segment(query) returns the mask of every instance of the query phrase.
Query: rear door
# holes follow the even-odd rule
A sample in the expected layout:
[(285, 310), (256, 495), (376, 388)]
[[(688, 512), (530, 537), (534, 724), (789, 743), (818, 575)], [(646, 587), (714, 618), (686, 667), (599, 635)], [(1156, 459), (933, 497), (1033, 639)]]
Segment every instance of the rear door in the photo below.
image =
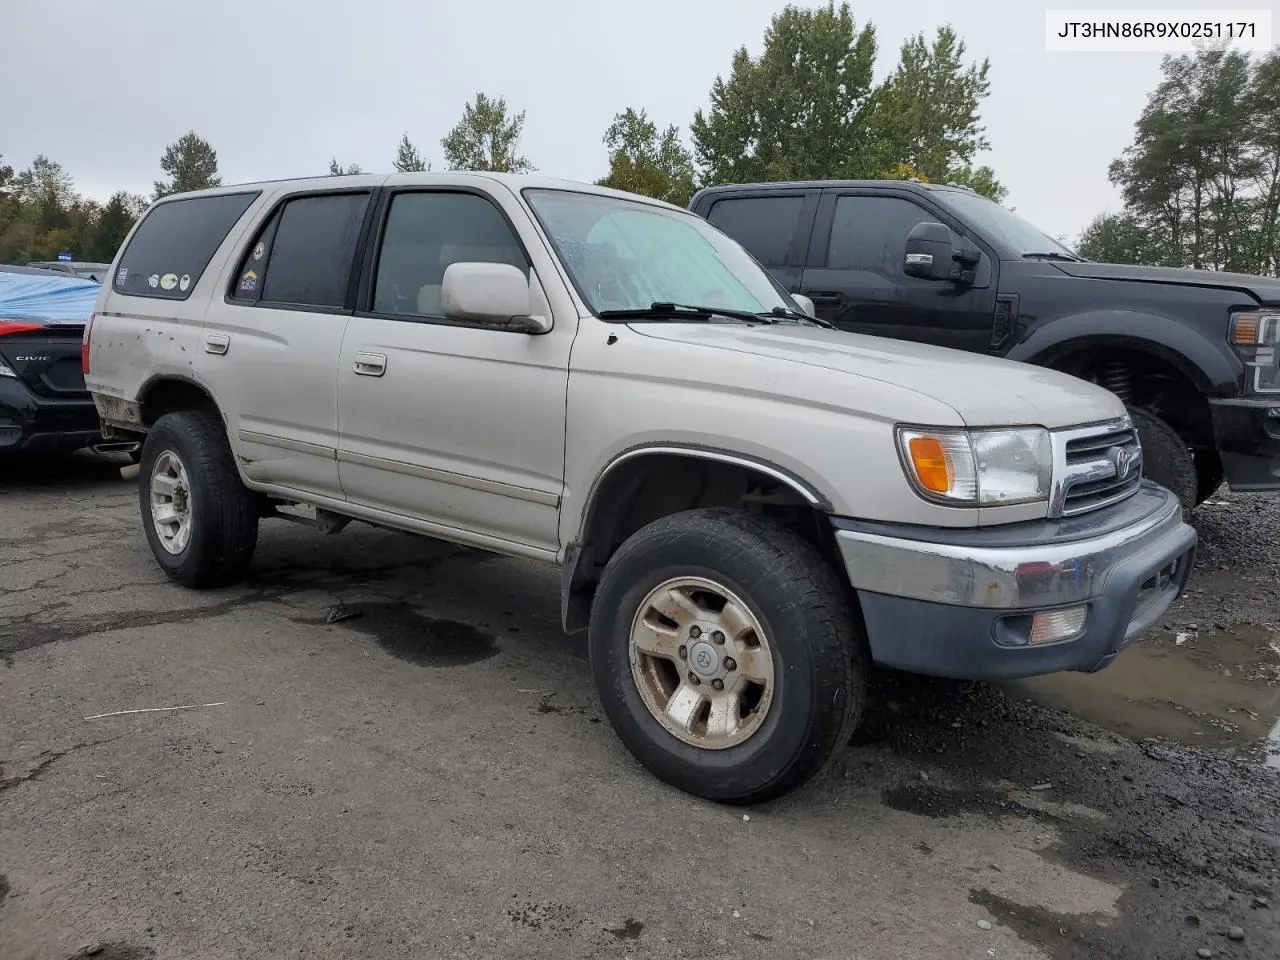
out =
[(911, 278), (903, 270), (907, 235), (915, 225), (923, 221), (944, 222), (958, 233), (958, 224), (914, 194), (874, 188), (831, 188), (824, 193), (818, 212), (800, 292), (813, 299), (819, 316), (846, 331), (929, 343), (973, 351), (985, 351), (989, 343), (995, 312), (994, 259), (990, 251), (983, 248), (974, 283), (964, 284)]
[(205, 316), (196, 370), (220, 403), (249, 479), (339, 499), (343, 496), (337, 465), (337, 407), (336, 364), (355, 293), (354, 258), (371, 204), (372, 188), (294, 194), (283, 198), (247, 242), (222, 281)]
[(756, 192), (714, 194), (705, 215), (708, 221), (746, 248), (774, 277), (790, 293), (800, 292), (806, 250), (820, 191), (796, 189), (779, 189)]

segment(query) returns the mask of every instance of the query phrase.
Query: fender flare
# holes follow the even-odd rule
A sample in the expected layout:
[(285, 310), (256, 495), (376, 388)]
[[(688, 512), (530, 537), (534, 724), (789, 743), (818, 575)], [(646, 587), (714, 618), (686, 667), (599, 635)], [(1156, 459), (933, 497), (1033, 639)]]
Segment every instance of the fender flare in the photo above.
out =
[(1084, 347), (1119, 347), (1151, 355), (1165, 361), (1178, 370), (1204, 395), (1231, 393), (1239, 376), (1240, 361), (1231, 353), (1224, 337), (1220, 347), (1199, 331), (1187, 324), (1156, 314), (1127, 310), (1102, 310), (1065, 316), (1046, 324), (1018, 343), (1004, 357), (1008, 359), (1045, 366), (1054, 358)]
[(830, 513), (831, 507), (829, 499), (810, 482), (779, 466), (759, 458), (713, 447), (683, 444), (651, 443), (628, 448), (615, 455), (600, 472), (591, 485), (579, 525), (576, 539), (566, 546), (561, 566), (561, 609), (562, 625), (566, 633), (576, 633), (586, 629), (589, 616), (591, 586), (595, 582), (585, 573), (596, 566), (596, 559), (588, 535), (596, 518), (601, 492), (606, 489), (609, 478), (622, 466), (650, 456), (677, 456), (749, 469), (767, 476), (792, 490), (814, 509)]

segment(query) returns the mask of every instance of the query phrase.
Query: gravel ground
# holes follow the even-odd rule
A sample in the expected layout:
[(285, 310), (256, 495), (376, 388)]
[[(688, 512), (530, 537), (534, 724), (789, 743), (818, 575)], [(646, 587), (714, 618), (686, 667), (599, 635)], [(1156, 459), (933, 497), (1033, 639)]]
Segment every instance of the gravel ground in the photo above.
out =
[[(282, 522), (265, 525), (250, 584), (201, 595), (166, 584), (148, 555), (138, 525), (134, 485), (118, 479), (115, 465), (86, 461), (0, 481), (0, 960), (287, 957), (980, 958), (1053, 958), (1280, 957), (1280, 771), (1261, 765), (1238, 731), (1213, 750), (1177, 743), (1217, 727), (1164, 725), (1166, 717), (1213, 716), (1213, 704), (1148, 711), (1155, 736), (1138, 742), (1084, 720), (1111, 700), (1172, 699), (1164, 693), (1119, 698), (1100, 682), (1136, 656), (1204, 678), (1206, 686), (1226, 672), (1264, 725), (1280, 676), (1280, 498), (1223, 494), (1199, 510), (1200, 571), (1162, 630), (1084, 686), (1056, 692), (1071, 710), (1044, 707), (1042, 692), (881, 676), (866, 722), (829, 777), (776, 803), (745, 811), (703, 803), (666, 788), (636, 766), (601, 719), (580, 643), (559, 632), (555, 571), (357, 525), (330, 539)], [(120, 709), (220, 703), (186, 711), (84, 719)], [(1247, 708), (1224, 699), (1222, 717)]]

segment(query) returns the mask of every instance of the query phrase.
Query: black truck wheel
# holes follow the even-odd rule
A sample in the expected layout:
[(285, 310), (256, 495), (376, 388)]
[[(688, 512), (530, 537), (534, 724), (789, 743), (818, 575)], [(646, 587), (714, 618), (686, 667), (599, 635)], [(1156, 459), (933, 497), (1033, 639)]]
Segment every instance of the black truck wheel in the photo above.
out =
[(1197, 498), (1200, 482), (1193, 453), (1173, 427), (1150, 411), (1131, 408), (1130, 415), (1142, 445), (1144, 474), (1149, 479), (1172, 491), (1181, 501), (1184, 512), (1188, 512), (1199, 502)]
[(139, 473), (139, 501), (145, 534), (156, 560), (170, 578), (186, 586), (201, 588), (227, 585), (239, 581), (247, 573), (256, 544), (258, 528), (258, 504), (253, 494), (241, 483), (220, 417), (208, 411), (186, 411), (163, 415), (150, 430), (143, 445)]
[(594, 599), (588, 637), (592, 669), (604, 709), (621, 739), (642, 764), (663, 780), (702, 798), (731, 803), (755, 803), (779, 796), (812, 778), (849, 739), (862, 709), (867, 665), (864, 640), (844, 584), (813, 547), (781, 524), (737, 510), (709, 509), (679, 513), (653, 522), (630, 537), (608, 563)]

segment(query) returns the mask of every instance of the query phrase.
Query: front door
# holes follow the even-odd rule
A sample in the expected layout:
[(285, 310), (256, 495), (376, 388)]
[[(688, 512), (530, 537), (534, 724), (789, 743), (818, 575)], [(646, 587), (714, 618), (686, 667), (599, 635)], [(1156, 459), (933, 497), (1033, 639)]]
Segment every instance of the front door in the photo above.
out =
[(338, 364), (339, 472), (348, 498), (355, 503), (426, 522), (444, 537), (532, 555), (553, 555), (558, 548), (558, 513), (563, 484), (565, 415), (569, 354), (578, 319), (561, 310), (550, 333), (535, 335), (502, 327), (455, 323), (444, 317), (440, 295), (444, 271), (451, 263), (473, 261), (509, 263), (527, 273), (538, 309), (550, 310), (540, 278), (559, 283), (551, 260), (531, 229), (522, 237), (511, 223), (527, 223), (513, 196), (501, 187), (492, 194), (480, 190), (407, 188), (390, 194), (380, 231), (381, 242), (368, 267), (362, 306), (348, 323)]
[(906, 240), (913, 226), (923, 221), (938, 221), (942, 218), (911, 198), (901, 195), (832, 191), (823, 196), (800, 292), (813, 299), (819, 316), (850, 332), (917, 341), (973, 351), (986, 351), (990, 340), (995, 304), (991, 257), (984, 251), (974, 284), (915, 279), (906, 275), (903, 269)]

